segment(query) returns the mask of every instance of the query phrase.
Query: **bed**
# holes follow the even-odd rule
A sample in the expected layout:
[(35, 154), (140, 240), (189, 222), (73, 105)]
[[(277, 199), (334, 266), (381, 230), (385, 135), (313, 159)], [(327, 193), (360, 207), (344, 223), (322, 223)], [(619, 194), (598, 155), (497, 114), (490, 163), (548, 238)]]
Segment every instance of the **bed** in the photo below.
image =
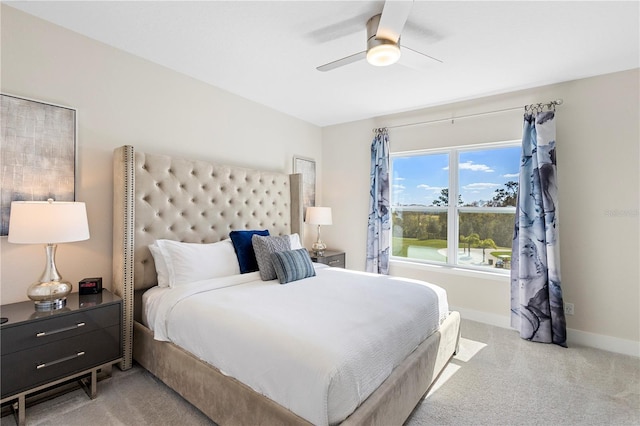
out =
[[(343, 420), (310, 416), (276, 402), (235, 377), (243, 374), (230, 375), (226, 365), (222, 370), (171, 341), (157, 340), (147, 321), (143, 321), (142, 293), (157, 286), (156, 267), (148, 247), (158, 240), (213, 244), (223, 241), (234, 230), (268, 229), (271, 235), (302, 234), (301, 176), (218, 165), (205, 162), (137, 152), (129, 145), (114, 150), (114, 275), (113, 289), (124, 301), (123, 328), (124, 356), (121, 369), (130, 369), (134, 360), (177, 392), (217, 423), (223, 425), (291, 425), (328, 424), (359, 425), (363, 424), (396, 425), (404, 422), (458, 348), (460, 318), (458, 312), (447, 312), (439, 321), (438, 327), (397, 363), (368, 396)], [(235, 294), (243, 294), (254, 287), (266, 292), (276, 290), (273, 283), (249, 280), (251, 274), (246, 274), (234, 289), (230, 299), (245, 300)], [(329, 282), (346, 278), (333, 268), (315, 265), (315, 276), (304, 283), (328, 276)], [(279, 288), (295, 293), (297, 288), (313, 286), (291, 283)], [(232, 291), (225, 288), (223, 294)]]

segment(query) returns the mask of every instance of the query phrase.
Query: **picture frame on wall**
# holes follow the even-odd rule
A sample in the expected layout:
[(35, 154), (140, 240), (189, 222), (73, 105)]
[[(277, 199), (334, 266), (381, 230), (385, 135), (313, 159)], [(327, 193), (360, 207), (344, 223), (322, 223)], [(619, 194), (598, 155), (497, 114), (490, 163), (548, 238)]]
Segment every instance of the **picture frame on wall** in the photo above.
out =
[(0, 101), (2, 121), (2, 130), (0, 134), (0, 154), (2, 158), (2, 186), (0, 190), (0, 236), (8, 236), (11, 201), (45, 201), (50, 198), (56, 201), (75, 201), (75, 172), (77, 160), (77, 109), (7, 94), (0, 94)]
[(294, 156), (293, 161), (293, 172), (302, 174), (303, 200), (303, 217), (306, 217), (306, 208), (315, 206), (316, 192), (316, 163), (314, 159), (298, 156)]

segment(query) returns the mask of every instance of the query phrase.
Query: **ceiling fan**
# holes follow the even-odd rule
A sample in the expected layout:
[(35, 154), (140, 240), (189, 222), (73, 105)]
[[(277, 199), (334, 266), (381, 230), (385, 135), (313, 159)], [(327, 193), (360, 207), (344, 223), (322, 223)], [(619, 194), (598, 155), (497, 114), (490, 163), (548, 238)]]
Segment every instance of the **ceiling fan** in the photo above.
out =
[[(366, 22), (367, 36), (367, 50), (353, 54), (317, 67), (317, 70), (326, 72), (352, 63), (364, 59), (370, 64), (376, 66), (387, 66), (396, 63), (402, 55), (406, 66), (413, 68), (420, 68), (419, 63), (427, 59), (443, 62), (438, 59), (404, 46), (401, 52), (400, 41), (401, 34), (413, 5), (413, 0), (408, 1), (400, 0), (387, 0), (384, 5), (382, 13), (372, 17)], [(406, 62), (405, 57), (409, 57)]]

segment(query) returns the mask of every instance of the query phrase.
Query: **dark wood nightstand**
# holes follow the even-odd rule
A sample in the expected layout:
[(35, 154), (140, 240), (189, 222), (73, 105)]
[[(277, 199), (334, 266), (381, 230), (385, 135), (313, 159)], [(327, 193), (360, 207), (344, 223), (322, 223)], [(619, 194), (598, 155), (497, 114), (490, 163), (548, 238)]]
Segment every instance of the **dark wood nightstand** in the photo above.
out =
[(102, 368), (109, 367), (122, 359), (122, 300), (108, 291), (104, 289), (100, 294), (91, 295), (69, 294), (65, 307), (54, 311), (36, 312), (32, 300), (0, 306), (0, 315), (9, 319), (0, 327), (1, 361), (1, 404), (16, 400), (18, 423), (25, 424), (25, 399), (28, 395), (65, 382), (90, 378), (90, 384), (83, 380), (88, 395), (93, 399), (96, 395), (97, 372)]
[(310, 257), (312, 261), (318, 263), (322, 263), (334, 267), (338, 267), (345, 268), (346, 264), (345, 253), (340, 251), (325, 250), (323, 256), (316, 256), (311, 250)]

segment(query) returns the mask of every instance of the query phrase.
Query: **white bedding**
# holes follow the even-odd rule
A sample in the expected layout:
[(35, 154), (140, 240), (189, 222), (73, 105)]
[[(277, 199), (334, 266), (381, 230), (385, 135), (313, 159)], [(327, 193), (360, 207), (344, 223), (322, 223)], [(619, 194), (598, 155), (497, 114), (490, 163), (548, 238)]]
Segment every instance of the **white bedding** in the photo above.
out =
[(360, 405), (419, 344), (436, 330), (449, 311), (446, 294), (442, 288), (423, 282), (338, 269), (315, 264), (317, 276), (283, 285), (275, 281), (261, 281), (258, 272), (196, 282), (177, 288), (155, 288), (146, 292), (143, 299), (145, 319), (157, 340), (169, 340), (314, 424), (319, 425), (335, 424), (343, 420)]

